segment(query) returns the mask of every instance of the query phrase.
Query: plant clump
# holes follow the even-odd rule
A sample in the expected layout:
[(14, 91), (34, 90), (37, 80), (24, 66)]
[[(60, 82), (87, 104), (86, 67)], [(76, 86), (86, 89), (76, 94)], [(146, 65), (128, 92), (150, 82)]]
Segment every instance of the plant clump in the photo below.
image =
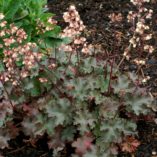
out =
[[(109, 157), (116, 156), (119, 150), (130, 152), (135, 151), (140, 143), (135, 139), (136, 135), (136, 122), (132, 117), (137, 117), (151, 113), (151, 108), (152, 100), (144, 88), (140, 87), (137, 76), (132, 73), (121, 73), (114, 62), (98, 58), (91, 45), (87, 43), (85, 38), (81, 34), (85, 27), (82, 22), (76, 8), (72, 5), (64, 15), (65, 22), (70, 24), (61, 32), (55, 30), (58, 29), (57, 22), (50, 17), (49, 13), (41, 12), (43, 4), (41, 0), (40, 4), (41, 10), (36, 11), (17, 18), (25, 23), (31, 16), (33, 23), (33, 29), (31, 33), (26, 29), (25, 24), (20, 24), (10, 19), (10, 16), (17, 15), (21, 10), (16, 9), (15, 14), (6, 13), (6, 12), (0, 14), (0, 27), (1, 59), (0, 76), (1, 80), (0, 89), (1, 94), (0, 113), (0, 148), (3, 149), (9, 146), (8, 142), (17, 136), (21, 131), (35, 141), (46, 134), (48, 137), (48, 147), (53, 150), (53, 156), (59, 156), (68, 143), (75, 149), (75, 153), (70, 155), (74, 157), (86, 157), (90, 156), (97, 157)], [(16, 125), (16, 118), (17, 114), (22, 115), (19, 125)], [(25, 5), (27, 6), (23, 11), (26, 11), (28, 6), (33, 3), (28, 0)], [(40, 15), (43, 20), (40, 26), (38, 17)], [(23, 5), (19, 1), (19, 6)], [(132, 146), (129, 150), (128, 145)], [(67, 40), (68, 36), (71, 40)], [(28, 24), (32, 27), (31, 23)]]

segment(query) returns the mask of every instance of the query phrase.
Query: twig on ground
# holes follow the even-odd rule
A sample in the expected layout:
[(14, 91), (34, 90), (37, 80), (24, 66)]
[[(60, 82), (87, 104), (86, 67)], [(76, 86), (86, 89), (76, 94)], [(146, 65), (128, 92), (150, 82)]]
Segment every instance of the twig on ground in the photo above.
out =
[(10, 154), (12, 154), (20, 151), (24, 149), (26, 146), (25, 146), (18, 148), (15, 150), (8, 152), (7, 155)]

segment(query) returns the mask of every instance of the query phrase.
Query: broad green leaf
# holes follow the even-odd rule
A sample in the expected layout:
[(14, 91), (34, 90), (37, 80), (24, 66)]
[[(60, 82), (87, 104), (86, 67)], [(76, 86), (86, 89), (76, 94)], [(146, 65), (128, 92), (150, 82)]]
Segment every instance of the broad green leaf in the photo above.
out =
[(14, 1), (16, 0), (11, 0), (11, 1), (8, 7), (9, 9), (7, 13), (5, 15), (7, 20), (8, 19), (13, 19), (14, 16), (20, 7), (20, 6), (23, 2), (23, 0), (18, 0)]
[(152, 102), (152, 99), (150, 97), (146, 96), (144, 96), (136, 94), (136, 93), (135, 91), (135, 95), (130, 94), (127, 96), (126, 103), (129, 107), (128, 108), (128, 109), (133, 111), (136, 115), (140, 115), (141, 113), (145, 114), (148, 113), (149, 110), (146, 108), (148, 108), (148, 104), (149, 106)]

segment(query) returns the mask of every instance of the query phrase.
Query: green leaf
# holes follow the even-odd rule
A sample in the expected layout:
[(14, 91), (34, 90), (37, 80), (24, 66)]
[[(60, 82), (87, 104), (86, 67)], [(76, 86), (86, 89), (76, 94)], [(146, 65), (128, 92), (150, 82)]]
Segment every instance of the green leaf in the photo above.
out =
[(100, 127), (100, 131), (102, 131), (101, 135), (103, 136), (100, 138), (103, 138), (104, 142), (109, 143), (116, 142), (122, 135), (122, 133), (129, 135), (134, 133), (135, 129), (136, 129), (136, 125), (133, 123), (123, 119), (119, 118), (114, 118), (116, 119), (112, 119), (104, 121)]
[(46, 107), (46, 112), (48, 115), (48, 117), (50, 117), (54, 119), (54, 123), (57, 127), (57, 125), (61, 125), (66, 124), (69, 120), (69, 112), (67, 111), (70, 111), (70, 101), (69, 103), (68, 99), (62, 98), (64, 99), (60, 99), (56, 102), (55, 100), (51, 100)]
[(28, 15), (29, 15), (29, 12), (26, 10), (22, 10), (18, 15), (18, 16), (14, 18), (14, 21), (20, 20), (24, 18)]
[(16, 0), (11, 0), (11, 1), (8, 7), (9, 9), (5, 16), (6, 16), (6, 19), (13, 19), (14, 16), (20, 7), (20, 6), (23, 2), (23, 0), (18, 0), (14, 1)]
[(62, 135), (62, 140), (63, 140), (66, 141), (64, 140), (72, 141), (74, 139), (74, 135), (76, 132), (77, 131), (75, 127), (73, 126), (69, 126), (63, 130)]
[(109, 83), (109, 79), (105, 79), (103, 75), (99, 75), (101, 76), (98, 76), (96, 84), (101, 90), (101, 92), (106, 92), (108, 88)]
[(140, 115), (141, 113), (145, 114), (148, 113), (149, 109), (148, 111), (148, 106), (152, 104), (152, 99), (148, 96), (144, 96), (136, 94), (136, 91), (134, 95), (132, 94), (128, 94), (126, 99), (126, 103), (129, 107), (128, 110), (132, 110), (136, 115)]
[(6, 71), (5, 70), (3, 62), (0, 62), (0, 72)]
[(18, 67), (22, 67), (23, 65), (23, 61), (21, 60), (17, 61), (16, 60), (16, 64)]
[(83, 135), (84, 133), (89, 131), (91, 129), (95, 127), (95, 123), (96, 119), (95, 118), (92, 114), (85, 110), (86, 111), (81, 112), (77, 112), (75, 117), (74, 118), (75, 120), (74, 124), (79, 126), (78, 129)]
[(124, 91), (128, 88), (130, 81), (128, 77), (124, 75), (120, 75), (119, 73), (118, 80), (112, 84), (113, 89), (114, 87), (114, 92), (117, 93), (121, 91), (121, 90), (125, 90)]
[(53, 38), (57, 38), (59, 33), (60, 33), (61, 29), (59, 26), (55, 26), (55, 28), (54, 29), (50, 31), (46, 31), (45, 33), (40, 36), (43, 38), (52, 37)]
[(56, 47), (60, 46), (63, 42), (64, 41), (60, 38), (47, 37), (49, 38), (45, 38), (44, 40), (48, 48), (51, 47), (49, 48)]
[(30, 79), (25, 79), (24, 82), (24, 86), (25, 92), (30, 94), (32, 97), (39, 96), (41, 93), (41, 89), (39, 80), (37, 78), (34, 78)]

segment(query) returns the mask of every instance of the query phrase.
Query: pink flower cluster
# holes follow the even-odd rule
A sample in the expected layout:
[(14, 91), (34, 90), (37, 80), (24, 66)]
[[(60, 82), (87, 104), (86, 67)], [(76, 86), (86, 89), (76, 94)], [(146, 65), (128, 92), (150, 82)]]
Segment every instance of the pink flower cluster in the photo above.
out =
[[(145, 8), (143, 4), (146, 2), (149, 2), (149, 0), (131, 0), (131, 1), (133, 4), (138, 6), (138, 11), (136, 12), (130, 11), (127, 17), (129, 22), (133, 24), (133, 35), (129, 42), (130, 42), (129, 48), (127, 50), (129, 49), (129, 51), (131, 47), (136, 48), (141, 47), (143, 52), (145, 51), (151, 54), (152, 52), (153, 54), (154, 48), (150, 43), (149, 41), (153, 38), (150, 27), (151, 26), (151, 20), (153, 13), (153, 11), (154, 10)], [(146, 63), (141, 60), (137, 59), (135, 59), (134, 62), (139, 65), (142, 65)], [(129, 56), (128, 51), (125, 51), (123, 55), (128, 59), (129, 59)], [(150, 22), (148, 22), (149, 20)]]
[(109, 15), (109, 17), (112, 23), (119, 22), (121, 22), (123, 18), (121, 13), (116, 14), (114, 13), (113, 13)]
[(139, 5), (139, 6), (146, 2), (150, 2), (150, 0), (129, 0), (135, 5)]
[(63, 32), (62, 37), (75, 37), (75, 36), (80, 34), (84, 29), (85, 27), (82, 20), (80, 18), (79, 14), (76, 10), (75, 6), (71, 5), (69, 8), (68, 12), (65, 12), (63, 16), (63, 17), (65, 21), (65, 22), (69, 23), (69, 26), (64, 29)]
[[(17, 27), (13, 24), (7, 25), (7, 23), (4, 19), (4, 18), (1, 13), (0, 16), (0, 20), (1, 18), (0, 24), (5, 23), (5, 26), (1, 27), (0, 36), (2, 39), (2, 43), (0, 46), (1, 49), (3, 49), (4, 59), (3, 57), (3, 62), (6, 68), (4, 72), (1, 72), (0, 76), (0, 80), (4, 82), (9, 81), (10, 81), (14, 84), (12, 85), (17, 85), (18, 83), (19, 78), (21, 77), (23, 78), (28, 76), (29, 75), (29, 71), (35, 66), (36, 62), (36, 60), (40, 60), (42, 56), (40, 53), (34, 52), (33, 51), (34, 48), (36, 48), (36, 44), (34, 43), (25, 43), (25, 41), (27, 38), (26, 32), (22, 29)], [(22, 68), (20, 71), (17, 65), (17, 62), (22, 62)], [(18, 75), (17, 73), (18, 71)]]
[(50, 18), (47, 20), (48, 21), (44, 23), (40, 21), (40, 19), (37, 20), (38, 27), (37, 25), (36, 29), (38, 34), (41, 34), (47, 32), (45, 31), (49, 31), (53, 30), (57, 23), (57, 21), (52, 18)]
[(64, 49), (64, 51), (72, 52), (76, 52), (77, 50), (81, 48), (81, 52), (85, 54), (89, 54), (92, 47), (92, 46), (87, 44), (86, 39), (86, 38), (80, 36), (83, 31), (84, 31), (85, 27), (82, 20), (81, 19), (79, 14), (74, 5), (71, 5), (68, 10), (68, 12), (65, 12), (63, 16), (65, 22), (69, 23), (69, 24), (63, 31), (61, 35), (61, 37), (67, 37), (71, 38), (72, 41), (71, 44), (67, 45), (64, 45), (60, 48)]
[(40, 53), (36, 53), (31, 50), (35, 47), (36, 47), (36, 44), (32, 43), (27, 43), (23, 45), (19, 45), (18, 47), (9, 49), (4, 49), (4, 59), (3, 61), (7, 69), (6, 70), (1, 77), (1, 80), (6, 81), (12, 81), (14, 86), (18, 84), (18, 80), (17, 76), (18, 68), (15, 62), (22, 61), (23, 66), (21, 70), (20, 70), (18, 75), (23, 78), (27, 77), (29, 75), (29, 71), (37, 64), (36, 61), (36, 60), (40, 60), (42, 56)]

